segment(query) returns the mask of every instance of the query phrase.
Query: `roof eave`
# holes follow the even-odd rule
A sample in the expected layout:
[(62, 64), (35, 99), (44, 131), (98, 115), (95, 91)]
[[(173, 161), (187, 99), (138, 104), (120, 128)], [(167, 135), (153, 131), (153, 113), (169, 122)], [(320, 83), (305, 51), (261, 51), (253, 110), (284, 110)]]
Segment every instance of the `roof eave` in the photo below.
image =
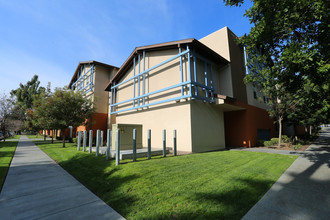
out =
[(133, 62), (133, 58), (135, 54), (137, 54), (141, 51), (146, 50), (150, 51), (155, 50), (159, 50), (177, 47), (180, 47), (184, 45), (191, 45), (199, 50), (203, 53), (208, 53), (212, 60), (218, 62), (219, 60), (222, 64), (226, 64), (230, 62), (224, 58), (214, 51), (202, 43), (197, 40), (193, 38), (188, 38), (190, 39), (186, 39), (177, 41), (173, 41), (159, 44), (155, 44), (146, 46), (143, 46), (135, 48), (128, 58), (120, 68), (116, 74), (110, 81), (107, 86), (106, 85), (105, 91), (110, 91), (110, 88), (113, 82), (118, 78), (122, 77), (122, 74), (129, 68), (131, 63)]
[(73, 76), (72, 77), (72, 78), (69, 84), (69, 88), (71, 88), (72, 84), (73, 84), (77, 77), (77, 75), (81, 65), (86, 64), (94, 64), (104, 66), (110, 68), (118, 69), (120, 68), (107, 64), (103, 63), (98, 61), (92, 60), (88, 61), (83, 61), (79, 62)]

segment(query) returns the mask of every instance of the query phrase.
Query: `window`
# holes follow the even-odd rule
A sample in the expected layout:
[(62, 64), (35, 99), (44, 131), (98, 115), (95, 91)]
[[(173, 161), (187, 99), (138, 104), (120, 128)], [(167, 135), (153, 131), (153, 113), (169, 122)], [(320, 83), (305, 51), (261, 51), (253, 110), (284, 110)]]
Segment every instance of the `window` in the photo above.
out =
[(253, 93), (254, 99), (257, 99), (257, 92), (255, 86), (253, 86)]

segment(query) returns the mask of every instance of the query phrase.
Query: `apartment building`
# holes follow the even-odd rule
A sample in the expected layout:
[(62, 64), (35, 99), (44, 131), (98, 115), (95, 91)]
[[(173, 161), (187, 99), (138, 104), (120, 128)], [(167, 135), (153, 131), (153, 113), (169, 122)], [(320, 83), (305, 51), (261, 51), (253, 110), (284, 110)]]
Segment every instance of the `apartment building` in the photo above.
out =
[(227, 146), (254, 146), (258, 139), (266, 139), (272, 137), (275, 133), (273, 120), (269, 118), (265, 109), (267, 108), (266, 101), (253, 85), (245, 85), (243, 79), (246, 73), (244, 49), (235, 42), (237, 38), (229, 28), (225, 27), (199, 40), (193, 39), (188, 39), (146, 46), (137, 47), (111, 79), (105, 90), (110, 92), (108, 117), (112, 122), (107, 124), (124, 124), (142, 126), (142, 145), (147, 146), (147, 130), (152, 129), (152, 147), (162, 147), (162, 130), (167, 129), (167, 142), (168, 148), (172, 146), (173, 129), (177, 130), (177, 141), (178, 151), (187, 152), (203, 152), (223, 149)]
[(80, 126), (77, 128), (73, 128), (72, 133), (74, 137), (78, 131), (93, 130), (94, 137), (96, 134), (96, 130), (100, 129), (105, 132), (110, 122), (108, 119), (109, 104), (108, 103), (109, 97), (109, 93), (103, 90), (119, 69), (120, 68), (93, 60), (89, 61), (79, 62), (79, 63), (69, 84), (69, 86), (72, 90), (81, 92), (85, 97), (91, 99), (94, 103), (96, 111), (90, 120), (89, 118), (87, 126)]

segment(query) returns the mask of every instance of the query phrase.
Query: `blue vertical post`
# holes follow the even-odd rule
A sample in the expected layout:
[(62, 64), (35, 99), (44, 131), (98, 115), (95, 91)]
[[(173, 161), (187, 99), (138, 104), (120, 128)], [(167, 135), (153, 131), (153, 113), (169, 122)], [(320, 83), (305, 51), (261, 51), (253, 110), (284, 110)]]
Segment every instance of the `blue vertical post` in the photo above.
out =
[[(133, 81), (133, 98), (135, 98), (135, 84), (136, 78), (134, 78)], [(135, 65), (136, 67), (135, 61), (135, 57), (134, 55), (133, 64), (133, 76), (135, 76)], [(133, 99), (133, 107), (135, 107), (135, 99)]]
[(107, 129), (107, 144), (106, 155), (106, 159), (109, 160), (110, 156), (110, 150), (111, 136), (111, 130), (109, 129)]
[(93, 137), (93, 130), (90, 130), (89, 133), (89, 153), (92, 153), (92, 149)]
[[(191, 54), (189, 50), (189, 45), (187, 45), (187, 49), (189, 52), (187, 53), (188, 59), (188, 71), (189, 79), (190, 83), (192, 81), (191, 66), (191, 61), (190, 56)], [(189, 95), (192, 95), (192, 85), (191, 83), (187, 85), (189, 85)]]
[(80, 151), (81, 139), (81, 131), (78, 131), (77, 144), (77, 151)]
[[(183, 69), (182, 60), (182, 56), (180, 56), (180, 67), (181, 79), (181, 83), (182, 83), (184, 79), (183, 78)], [(181, 96), (185, 95), (184, 94), (184, 86), (181, 86)], [(179, 47), (179, 53), (181, 53), (181, 47)]]
[[(114, 81), (112, 89), (111, 100), (112, 104), (116, 103), (115, 102), (115, 88), (116, 90), (115, 86), (115, 82)], [(113, 106), (111, 110), (111, 112), (115, 111), (115, 107)]]
[(174, 156), (177, 156), (177, 132), (178, 131), (174, 130), (173, 135), (173, 143), (174, 141), (173, 146), (173, 152)]
[[(145, 50), (143, 50), (143, 72), (145, 71)], [(143, 73), (143, 92), (143, 96), (145, 93), (145, 73)], [(143, 105), (145, 105), (145, 97), (143, 97)]]
[(211, 89), (213, 90), (211, 92), (212, 96), (211, 98), (214, 102), (214, 92), (213, 77), (213, 70), (212, 69), (213, 67), (211, 62), (210, 67), (210, 77), (211, 83), (210, 81), (211, 85)]
[(97, 130), (96, 145), (96, 156), (100, 155), (99, 154), (99, 148), (100, 134), (100, 130)]
[(120, 156), (120, 129), (117, 129), (116, 134), (116, 166), (120, 165), (119, 164)]
[(111, 86), (111, 90), (110, 95), (111, 93), (110, 102), (110, 113), (113, 112), (113, 105), (112, 107), (113, 103), (113, 89)]
[(91, 78), (91, 82), (93, 85), (94, 80), (93, 82), (94, 70), (94, 64), (92, 65)]
[(114, 103), (114, 89), (115, 88), (111, 87), (111, 97), (110, 104), (111, 102), (110, 107), (110, 112), (113, 112), (114, 110), (114, 106), (112, 106)]
[(132, 155), (134, 163), (136, 160), (136, 129), (133, 129), (133, 155)]
[(103, 136), (104, 138), (103, 130), (101, 130), (100, 133), (100, 147), (103, 147)]
[(166, 157), (166, 129), (164, 129), (163, 132), (163, 157)]
[[(204, 61), (205, 65), (205, 85), (208, 86), (208, 82), (207, 69), (207, 62)], [(205, 89), (206, 93), (206, 98), (208, 98), (208, 89)]]
[[(195, 59), (197, 59), (195, 55), (194, 56), (194, 81), (197, 82), (198, 82), (197, 75), (197, 60)], [(195, 86), (195, 96), (198, 96), (198, 88), (199, 87)]]
[(151, 129), (148, 129), (148, 155), (147, 153), (148, 159), (151, 159)]
[[(141, 58), (139, 57), (141, 57), (139, 53), (138, 58), (138, 74), (140, 74), (140, 64)], [(140, 97), (140, 76), (138, 76), (138, 97)], [(140, 104), (140, 98), (138, 98), (138, 107)]]
[(86, 150), (86, 143), (87, 135), (87, 131), (85, 131), (87, 130), (83, 131), (83, 152), (87, 151)]
[(249, 69), (247, 63), (248, 57), (246, 51), (246, 46), (242, 47), (244, 48), (244, 57), (245, 65), (246, 75), (249, 74)]

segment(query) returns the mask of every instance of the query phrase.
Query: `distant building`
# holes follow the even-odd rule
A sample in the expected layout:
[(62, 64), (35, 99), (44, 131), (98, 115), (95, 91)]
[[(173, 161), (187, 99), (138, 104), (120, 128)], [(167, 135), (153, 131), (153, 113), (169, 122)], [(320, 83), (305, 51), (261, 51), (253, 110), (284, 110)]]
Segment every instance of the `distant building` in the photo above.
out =
[[(87, 98), (91, 99), (95, 105), (96, 111), (90, 119), (87, 127), (82, 125), (77, 128), (73, 128), (73, 136), (76, 136), (77, 131), (91, 130), (92, 128), (94, 136), (96, 135), (96, 130), (99, 129), (105, 132), (108, 126), (110, 126), (110, 117), (108, 121), (109, 93), (104, 90), (108, 83), (119, 69), (114, 66), (91, 60), (93, 61), (89, 61), (79, 62), (77, 67), (69, 84), (69, 88), (75, 91), (79, 91)], [(67, 128), (66, 135), (69, 138), (71, 132)]]

